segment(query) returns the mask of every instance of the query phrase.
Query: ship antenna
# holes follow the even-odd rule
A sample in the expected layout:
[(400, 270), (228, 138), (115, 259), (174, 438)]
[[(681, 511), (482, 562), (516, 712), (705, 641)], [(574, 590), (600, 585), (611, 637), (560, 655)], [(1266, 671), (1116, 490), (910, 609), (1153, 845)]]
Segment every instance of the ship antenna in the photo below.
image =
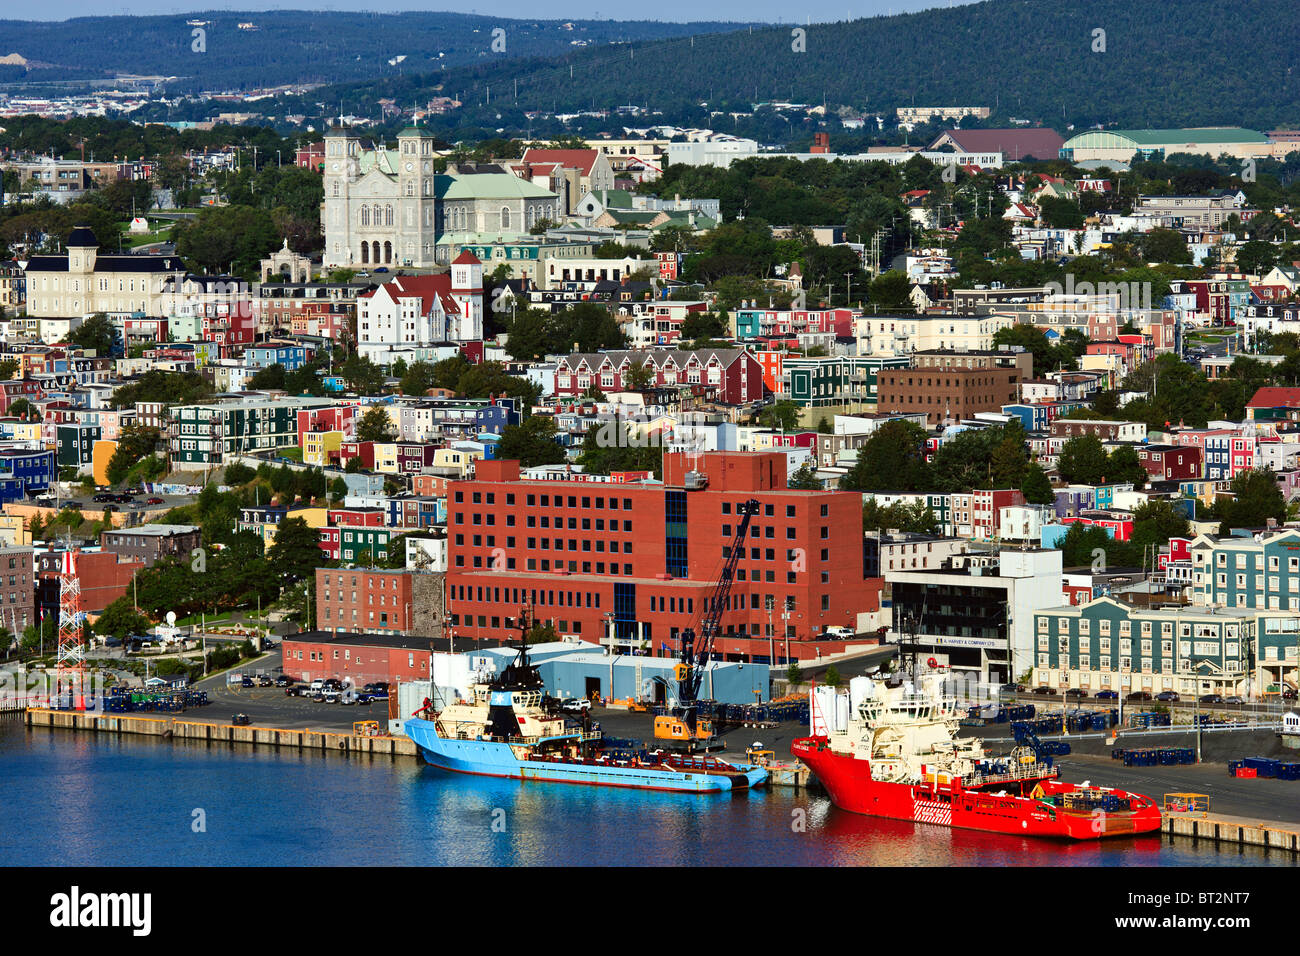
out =
[(519, 617), (520, 639), (518, 666), (522, 669), (527, 668), (529, 664), (528, 659), (528, 633), (531, 626), (528, 609), (521, 607)]

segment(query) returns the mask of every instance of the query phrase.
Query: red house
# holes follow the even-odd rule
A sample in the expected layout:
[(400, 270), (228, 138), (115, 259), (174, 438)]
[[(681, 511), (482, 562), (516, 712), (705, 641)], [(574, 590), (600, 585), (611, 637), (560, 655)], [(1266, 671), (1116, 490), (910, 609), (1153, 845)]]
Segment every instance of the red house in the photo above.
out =
[(751, 354), (744, 350), (720, 348), (699, 350), (669, 349), (576, 353), (559, 359), (555, 375), (555, 394), (562, 396), (579, 396), (593, 386), (607, 392), (624, 390), (624, 377), (633, 364), (643, 366), (649, 374), (649, 387), (690, 387), (692, 391), (725, 404), (741, 404), (759, 400), (764, 396), (763, 369)]
[(1165, 445), (1139, 445), (1136, 449), (1139, 460), (1154, 480), (1173, 481), (1199, 479), (1203, 473), (1204, 452), (1201, 448), (1193, 446)]

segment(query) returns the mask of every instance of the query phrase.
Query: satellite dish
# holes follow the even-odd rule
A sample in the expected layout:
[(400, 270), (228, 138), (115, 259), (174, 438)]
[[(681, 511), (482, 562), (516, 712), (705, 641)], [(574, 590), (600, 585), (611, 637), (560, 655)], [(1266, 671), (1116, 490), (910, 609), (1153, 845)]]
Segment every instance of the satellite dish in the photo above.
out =
[(166, 621), (169, 626), (174, 626), (176, 621), (176, 614), (173, 610), (166, 613)]

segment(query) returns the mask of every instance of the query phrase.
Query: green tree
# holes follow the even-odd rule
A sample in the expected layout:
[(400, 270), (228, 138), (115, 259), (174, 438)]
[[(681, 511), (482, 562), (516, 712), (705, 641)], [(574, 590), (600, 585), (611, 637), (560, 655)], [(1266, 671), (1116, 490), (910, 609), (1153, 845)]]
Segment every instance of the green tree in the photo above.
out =
[(94, 624), (94, 633), (103, 636), (110, 636), (121, 639), (130, 634), (145, 634), (152, 625), (150, 621), (135, 608), (129, 597), (124, 595), (108, 605)]
[(1106, 480), (1116, 483), (1132, 483), (1135, 489), (1141, 489), (1147, 482), (1149, 474), (1141, 462), (1134, 447), (1124, 445), (1114, 449), (1108, 456), (1105, 474)]
[(134, 465), (155, 452), (161, 439), (161, 434), (158, 428), (131, 424), (120, 429), (117, 446), (107, 465), (106, 473), (109, 483), (115, 485), (123, 482)]
[(893, 490), (902, 491), (930, 491), (933, 483), (930, 467), (925, 459), (926, 432), (914, 423), (895, 420), (887, 422), (875, 430), (859, 450), (856, 462), (839, 482), (840, 489), (859, 491)]
[(1190, 528), (1186, 513), (1166, 499), (1150, 499), (1133, 510), (1134, 526), (1130, 541), (1136, 547), (1144, 549), (1151, 545), (1165, 545), (1172, 537), (1189, 537)]
[(625, 391), (638, 391), (650, 387), (653, 377), (650, 368), (642, 364), (633, 362), (622, 375), (622, 386)]
[(823, 678), (823, 683), (828, 686), (838, 688), (842, 681), (841, 676), (835, 665), (829, 665), (827, 668)]
[(799, 423), (800, 408), (796, 403), (786, 400), (779, 400), (764, 409), (758, 415), (759, 424), (765, 427), (785, 431), (794, 431), (798, 429)]
[(287, 373), (283, 365), (278, 363), (273, 363), (260, 369), (249, 379), (248, 387), (255, 390), (283, 390), (286, 386)]
[(819, 490), (823, 489), (823, 483), (817, 476), (816, 469), (811, 461), (806, 461), (791, 475), (788, 481), (788, 487), (797, 490)]
[(400, 389), (403, 394), (416, 396), (423, 395), (434, 385), (435, 371), (433, 364), (423, 361), (416, 361), (410, 365), (400, 377)]
[(321, 550), (319, 532), (307, 525), (303, 518), (291, 517), (282, 520), (276, 530), (275, 540), (267, 551), (266, 557), (272, 571), (281, 582), (286, 584), (312, 577), (316, 568), (324, 564), (324, 554)]
[(108, 357), (112, 355), (117, 338), (117, 329), (105, 313), (95, 313), (70, 332), (67, 337), (69, 343), (78, 348), (94, 351), (96, 357)]
[(396, 437), (396, 431), (386, 407), (381, 405), (374, 405), (369, 408), (357, 422), (356, 434), (359, 441), (390, 442)]
[(792, 688), (796, 688), (802, 684), (802, 670), (796, 662), (791, 661), (787, 667), (786, 678), (788, 685)]
[(549, 464), (558, 464), (565, 461), (565, 452), (556, 439), (556, 424), (550, 417), (535, 415), (524, 420), (522, 424), (505, 426), (497, 450), (498, 459), (518, 460), (523, 468)]
[(1055, 494), (1045, 472), (1037, 462), (1030, 462), (1026, 468), (1020, 489), (1028, 503), (1046, 505), (1055, 502)]
[(1269, 518), (1273, 519), (1280, 524), (1286, 520), (1286, 501), (1270, 468), (1244, 470), (1234, 477), (1230, 486), (1231, 498), (1225, 501), (1222, 507), (1222, 534), (1234, 528), (1258, 528), (1266, 526)]
[(1057, 471), (1066, 482), (1086, 484), (1097, 484), (1108, 478), (1107, 471), (1109, 460), (1100, 438), (1092, 434), (1074, 436), (1065, 442), (1058, 456)]

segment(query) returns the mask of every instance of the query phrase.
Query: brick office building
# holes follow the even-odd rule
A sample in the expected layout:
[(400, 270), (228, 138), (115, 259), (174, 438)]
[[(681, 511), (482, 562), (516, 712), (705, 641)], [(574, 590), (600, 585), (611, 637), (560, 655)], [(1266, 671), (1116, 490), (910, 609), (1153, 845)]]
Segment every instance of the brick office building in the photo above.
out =
[(890, 413), (925, 412), (930, 426), (972, 417), (979, 412), (999, 412), (1003, 405), (1017, 402), (1019, 385), (1024, 377), (1019, 368), (975, 368), (956, 366), (881, 369), (877, 375), (877, 411)]
[[(83, 610), (92, 614), (99, 614), (111, 603), (129, 592), (132, 578), (136, 572), (145, 566), (144, 561), (107, 551), (78, 551), (75, 555), (75, 570), (80, 583), (81, 603)], [(63, 550), (50, 550), (36, 555), (37, 590), (36, 601), (46, 618), (58, 619), (59, 609), (60, 578)]]
[(815, 641), (829, 626), (856, 628), (859, 614), (877, 611), (880, 580), (864, 578), (860, 494), (789, 490), (783, 453), (712, 452), (699, 455), (665, 454), (663, 484), (521, 479), (518, 461), (481, 461), (474, 480), (453, 482), (448, 501), (448, 602), (454, 635), (482, 639), (507, 638), (521, 608), (529, 608), (534, 620), (554, 622), (557, 633), (595, 643), (612, 641), (622, 649), (639, 644), (656, 654), (676, 652), (683, 629), (698, 626), (739, 522), (739, 506), (751, 497), (760, 503), (720, 626), (716, 650), (728, 660), (783, 661), (790, 657), (816, 657)]
[(409, 637), (388, 633), (374, 633), (311, 631), (284, 637), (282, 644), (284, 673), (295, 680), (306, 681), (322, 678), (350, 679), (357, 687), (376, 681), (387, 681), (391, 686), (400, 681), (429, 679), (431, 658), (430, 641), (424, 637)]
[(23, 629), (37, 622), (35, 603), (34, 551), (31, 546), (0, 548), (0, 626), (7, 627), (12, 634), (20, 635)]
[(407, 570), (386, 570), (317, 568), (315, 584), (316, 624), (320, 629), (392, 633), (436, 638), (442, 633), (443, 575)]

